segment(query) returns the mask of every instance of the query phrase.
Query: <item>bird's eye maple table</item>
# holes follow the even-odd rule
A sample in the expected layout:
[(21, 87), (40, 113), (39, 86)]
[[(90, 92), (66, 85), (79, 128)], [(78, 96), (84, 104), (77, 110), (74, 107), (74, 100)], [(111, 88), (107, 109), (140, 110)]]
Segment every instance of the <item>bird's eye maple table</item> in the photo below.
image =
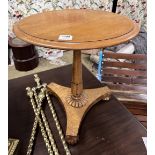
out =
[[(109, 100), (111, 93), (108, 87), (95, 88), (91, 89), (83, 89), (82, 69), (81, 58), (81, 50), (87, 49), (102, 48), (109, 46), (115, 45), (129, 40), (138, 34), (139, 28), (133, 21), (124, 16), (123, 16), (108, 12), (91, 10), (74, 10), (70, 10), (52, 11), (41, 13), (27, 17), (18, 22), (14, 26), (14, 31), (17, 37), (27, 42), (37, 45), (52, 48), (62, 49), (73, 50), (73, 66), (72, 73), (71, 88), (60, 85), (55, 83), (51, 80), (52, 83), (48, 84), (49, 90), (56, 95), (61, 102), (65, 110), (67, 119), (66, 134), (66, 139), (68, 143), (73, 144), (77, 142), (78, 138), (78, 133), (81, 122), (85, 115), (88, 110), (101, 99), (105, 100)], [(64, 77), (63, 74), (58, 76)]]

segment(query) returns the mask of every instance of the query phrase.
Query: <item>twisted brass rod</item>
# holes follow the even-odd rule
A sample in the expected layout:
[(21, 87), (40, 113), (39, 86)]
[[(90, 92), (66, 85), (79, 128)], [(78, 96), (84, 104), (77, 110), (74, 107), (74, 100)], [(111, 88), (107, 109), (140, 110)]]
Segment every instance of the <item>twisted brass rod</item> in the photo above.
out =
[[(47, 89), (47, 84), (41, 84), (40, 79), (36, 73), (34, 76), (35, 83), (36, 81), (37, 86), (32, 88), (32, 90), (30, 87), (26, 88), (27, 91), (27, 95), (30, 97), (30, 101), (32, 105), (35, 115), (35, 119), (34, 121), (30, 139), (27, 151), (27, 155), (29, 155), (31, 154), (35, 136), (36, 132), (36, 129), (38, 125), (39, 124), (44, 141), (47, 148), (48, 152), (49, 155), (59, 155), (59, 154), (54, 138), (52, 134), (47, 120), (44, 112), (41, 107), (42, 105), (42, 101), (46, 98), (51, 112), (54, 120), (62, 143), (65, 151), (66, 153), (66, 155), (71, 155), (70, 151), (66, 143), (61, 127), (56, 113), (53, 105), (50, 99)], [(39, 90), (39, 93), (37, 94), (36, 90)], [(41, 114), (41, 119), (40, 117)]]
[[(30, 87), (28, 88), (27, 89), (28, 93), (27, 94), (29, 95), (31, 104), (32, 104), (33, 109), (36, 117), (35, 118), (36, 124), (34, 121), (34, 123), (37, 127), (36, 123), (39, 122), (39, 124), (43, 138), (48, 151), (49, 155), (53, 155), (53, 150), (52, 152), (51, 146), (50, 144), (47, 136), (42, 122), (39, 116), (40, 115), (41, 105), (42, 104), (38, 105), (38, 108), (36, 108), (35, 102), (33, 98), (33, 92)], [(34, 129), (35, 129), (35, 132), (32, 130), (31, 137), (29, 142), (28, 149), (27, 153), (30, 155), (32, 151), (32, 149), (34, 138), (34, 134), (36, 131), (36, 127), (34, 125), (32, 129)]]
[[(49, 139), (52, 147), (53, 149), (53, 151), (55, 155), (59, 155), (59, 153), (57, 147), (55, 143), (54, 138), (51, 132), (48, 122), (44, 113), (42, 109), (39, 111), (41, 111), (41, 115), (43, 122), (45, 126), (45, 129), (47, 133)], [(36, 92), (35, 89), (36, 88), (31, 89), (33, 90), (35, 99), (38, 106), (39, 107), (42, 101), (42, 98), (43, 94), (39, 94), (40, 98), (38, 97)], [(44, 93), (44, 90), (46, 89), (41, 89), (41, 92)], [(40, 99), (40, 103), (39, 101)]]
[(71, 155), (70, 151), (66, 143), (62, 130), (60, 124), (58, 120), (58, 118), (52, 103), (48, 94), (47, 89), (46, 91), (46, 95), (49, 107), (51, 112), (56, 125), (56, 127), (57, 129), (61, 140), (64, 148), (66, 152), (66, 155)]

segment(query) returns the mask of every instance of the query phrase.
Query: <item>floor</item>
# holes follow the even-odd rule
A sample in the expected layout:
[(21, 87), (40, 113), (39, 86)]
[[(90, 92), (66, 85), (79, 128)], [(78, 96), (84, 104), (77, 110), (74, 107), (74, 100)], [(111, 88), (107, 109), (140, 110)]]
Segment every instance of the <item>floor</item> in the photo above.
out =
[[(61, 67), (61, 65), (57, 65), (51, 64), (48, 60), (41, 58), (39, 60), (39, 66), (34, 69), (30, 71), (24, 72), (26, 71), (17, 71), (15, 68), (15, 66), (9, 66), (8, 69), (8, 78), (9, 80), (12, 79), (20, 77), (27, 75), (33, 74), (43, 71), (48, 70), (54, 68)], [(85, 65), (94, 75), (95, 76), (96, 76), (96, 72), (94, 69), (92, 72), (92, 63), (89, 58), (91, 56), (88, 54), (82, 54), (82, 61), (83, 65)], [(67, 63), (64, 64), (67, 65), (72, 63), (72, 52), (68, 51), (70, 52), (64, 52), (64, 54), (62, 58), (61, 56), (61, 60)]]

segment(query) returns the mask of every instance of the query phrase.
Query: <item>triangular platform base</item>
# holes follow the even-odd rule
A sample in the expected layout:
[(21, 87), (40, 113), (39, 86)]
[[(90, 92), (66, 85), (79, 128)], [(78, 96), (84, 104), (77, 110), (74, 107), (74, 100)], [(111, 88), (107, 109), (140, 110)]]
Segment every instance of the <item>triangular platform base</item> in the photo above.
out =
[[(80, 127), (80, 124), (85, 115), (92, 106), (102, 99), (105, 100), (109, 100), (111, 93), (110, 89), (108, 87), (104, 87), (92, 89), (87, 89), (83, 90), (82, 98), (81, 96), (78, 100), (78, 101), (71, 96), (71, 88), (62, 86), (54, 83), (50, 83), (48, 86), (49, 91), (50, 91), (57, 96), (61, 103), (64, 107), (66, 114), (67, 120), (66, 135), (66, 139), (69, 144), (73, 144), (77, 143), (78, 139), (78, 131)], [(78, 103), (82, 106), (78, 106), (77, 104)]]

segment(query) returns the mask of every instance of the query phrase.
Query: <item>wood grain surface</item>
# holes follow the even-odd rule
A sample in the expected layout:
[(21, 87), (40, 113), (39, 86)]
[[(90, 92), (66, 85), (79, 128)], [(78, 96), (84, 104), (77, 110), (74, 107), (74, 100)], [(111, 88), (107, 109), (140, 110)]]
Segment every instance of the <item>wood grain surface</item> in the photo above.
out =
[[(52, 48), (67, 49), (88, 49), (105, 47), (118, 44), (129, 40), (137, 35), (139, 31), (138, 25), (128, 18), (128, 17), (109, 12), (92, 10), (87, 9), (81, 10), (72, 9), (68, 10), (59, 10), (45, 12), (33, 15), (25, 18), (18, 22), (14, 26), (14, 31), (17, 36), (22, 39), (33, 44)], [(72, 40), (63, 41), (58, 40), (59, 35), (70, 35), (74, 36)]]
[[(117, 97), (122, 99), (120, 100), (127, 99), (133, 99), (144, 102), (146, 103), (147, 99), (147, 83), (146, 85), (147, 79), (147, 56), (143, 54), (127, 54), (108, 52), (104, 52), (104, 57), (105, 57), (102, 70), (103, 76), (103, 77), (102, 81), (106, 83), (110, 88), (116, 96)], [(127, 60), (125, 61), (121, 62), (123, 61), (121, 60)], [(127, 79), (129, 80), (124, 80)]]
[[(103, 65), (103, 76), (102, 81), (107, 84), (117, 99), (127, 107), (132, 114), (134, 114), (141, 123), (146, 127), (147, 123), (146, 121), (147, 119), (147, 55), (141, 54), (127, 54), (108, 52), (104, 52), (104, 57), (105, 57)], [(122, 63), (122, 60), (126, 60), (124, 61)]]
[[(74, 146), (69, 146), (71, 151), (72, 155), (146, 155), (146, 149), (142, 140), (142, 137), (146, 136), (146, 130), (128, 110), (127, 110), (113, 95), (109, 101), (100, 101), (86, 114), (79, 132), (80, 140), (78, 144)], [(33, 75), (29, 75), (21, 78), (14, 79), (9, 81), (8, 108), (8, 136), (14, 138), (18, 138), (21, 143), (20, 147), (22, 155), (25, 155), (34, 119), (34, 113), (28, 98), (26, 94), (25, 88), (28, 86), (32, 87), (34, 84)], [(66, 86), (66, 87), (70, 86), (71, 76), (71, 65), (59, 68), (39, 73), (39, 77), (41, 78), (43, 82), (54, 82)], [(85, 68), (83, 68), (83, 79), (84, 83), (83, 87), (86, 89), (101, 87), (101, 83)], [(51, 98), (57, 113), (64, 132), (65, 134), (66, 124), (66, 116), (63, 108), (57, 98), (51, 95)], [(45, 105), (45, 112), (47, 117), (61, 155), (65, 155), (62, 145), (58, 136), (54, 122), (50, 114), (49, 109)], [(48, 155), (43, 139), (39, 130), (34, 148), (33, 155)]]

